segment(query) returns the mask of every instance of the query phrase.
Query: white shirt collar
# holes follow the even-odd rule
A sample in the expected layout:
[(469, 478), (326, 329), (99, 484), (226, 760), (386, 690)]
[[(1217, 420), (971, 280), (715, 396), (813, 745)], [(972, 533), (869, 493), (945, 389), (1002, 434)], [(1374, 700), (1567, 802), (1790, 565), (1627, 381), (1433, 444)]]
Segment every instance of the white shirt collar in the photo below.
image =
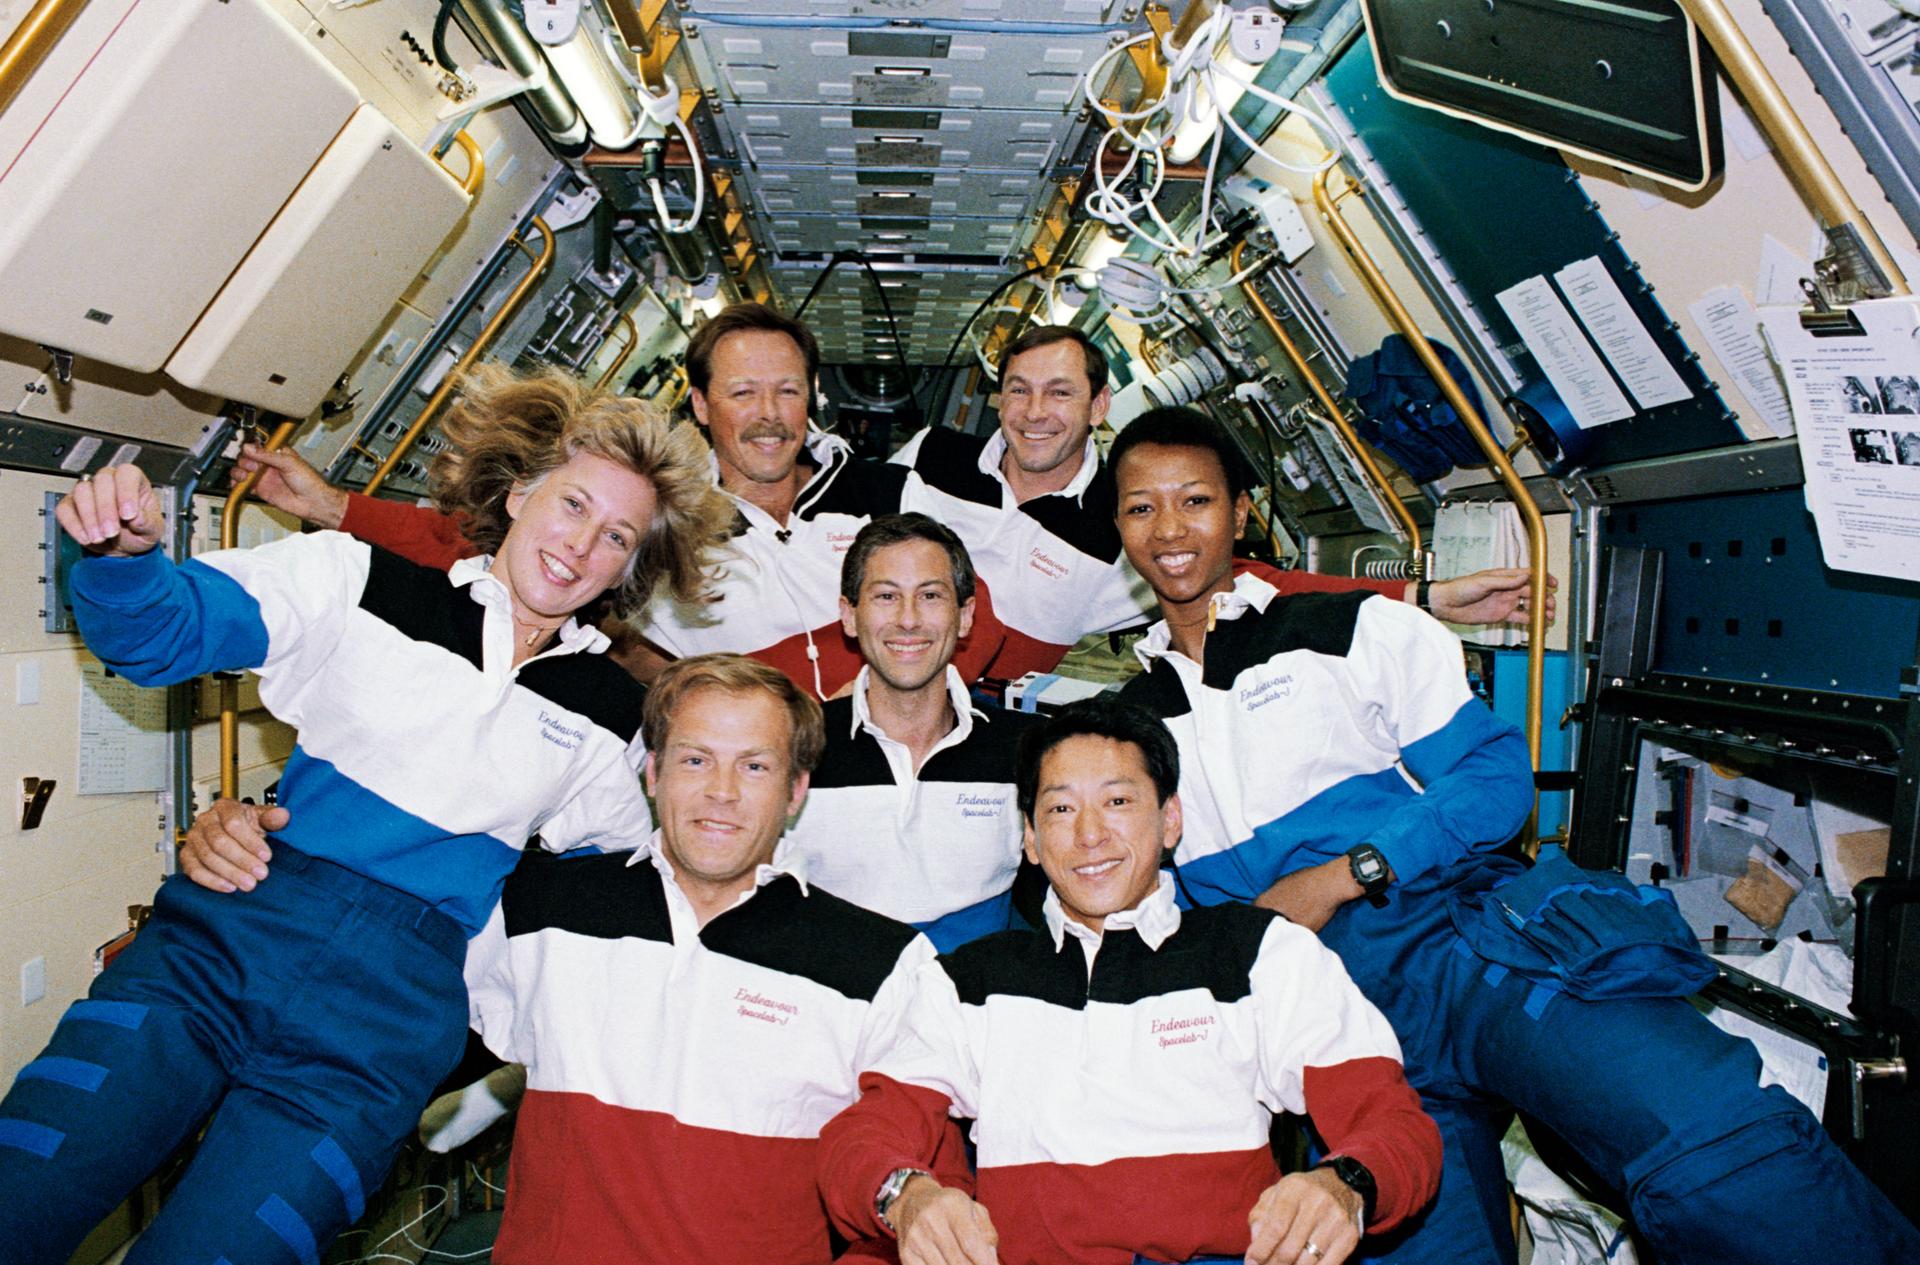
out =
[[(792, 845), (791, 837), (784, 834), (776, 845), (771, 860), (756, 867), (753, 888), (742, 893), (731, 908), (736, 908), (747, 901), (762, 887), (784, 875), (792, 877), (800, 887), (803, 895), (809, 895), (806, 853)], [(661, 830), (655, 829), (646, 848), (635, 850), (626, 864), (631, 866), (649, 859), (659, 871), (665, 883), (676, 891), (680, 890), (672, 865), (664, 853)]]
[[(950, 663), (946, 669), (945, 680), (948, 696), (956, 718), (956, 727), (940, 745), (951, 745), (965, 740), (970, 734), (975, 717), (986, 719), (985, 713), (974, 707), (970, 693), (960, 673)], [(852, 694), (852, 718), (849, 735), (856, 736), (865, 728), (877, 737), (895, 741), (872, 719), (867, 699), (871, 665), (863, 665), (856, 678)]]
[[(1104, 921), (1105, 931), (1133, 929), (1151, 950), (1157, 951), (1180, 926), (1181, 914), (1175, 900), (1175, 885), (1171, 874), (1163, 870), (1159, 875), (1156, 889), (1134, 907), (1107, 915)], [(1056, 891), (1050, 886), (1043, 902), (1043, 915), (1057, 951), (1063, 947), (1067, 935), (1081, 941), (1090, 963), (1104, 935), (1067, 916), (1060, 904)]]
[[(1100, 462), (1099, 452), (1090, 432), (1085, 442), (1081, 466), (1071, 481), (1056, 494), (1080, 500), (1097, 472)], [(978, 464), (980, 470), (1010, 488), (1002, 469), (1002, 460), (1007, 450), (1007, 442), (1003, 431), (996, 428), (981, 452)]]
[[(491, 610), (503, 612), (508, 618), (512, 617), (511, 598), (504, 582), (491, 574), (494, 560), (490, 554), (460, 558), (448, 570), (449, 579), (455, 587), (469, 587), (474, 600)], [(591, 625), (582, 624), (570, 616), (557, 632), (557, 643), (568, 652), (597, 653), (604, 651), (611, 643), (607, 635)]]
[[(1215, 594), (1210, 603), (1210, 629), (1214, 621), (1238, 619), (1249, 610), (1264, 611), (1278, 591), (1269, 582), (1250, 572), (1244, 572), (1235, 577), (1233, 588)], [(1153, 624), (1146, 634), (1133, 644), (1134, 653), (1144, 668), (1151, 669), (1154, 661), (1172, 652), (1170, 627), (1163, 618)]]

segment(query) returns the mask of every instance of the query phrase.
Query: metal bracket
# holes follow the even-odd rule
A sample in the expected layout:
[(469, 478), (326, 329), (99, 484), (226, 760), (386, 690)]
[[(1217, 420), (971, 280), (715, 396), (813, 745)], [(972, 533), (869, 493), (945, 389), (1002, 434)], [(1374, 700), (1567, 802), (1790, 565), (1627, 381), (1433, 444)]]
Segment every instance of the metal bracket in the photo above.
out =
[(28, 776), (22, 778), (22, 799), (20, 829), (26, 831), (38, 828), (57, 784), (55, 780)]
[(1829, 249), (1814, 265), (1815, 277), (1801, 282), (1811, 306), (1802, 312), (1802, 325), (1816, 334), (1862, 334), (1858, 320), (1843, 309), (1857, 301), (1889, 297), (1894, 291), (1892, 283), (1853, 223), (1845, 223), (1825, 228)]
[(74, 353), (45, 344), (40, 344), (41, 349), (50, 354), (52, 361), (50, 367), (58, 383), (63, 386), (70, 385), (73, 377)]
[(1851, 1083), (1851, 1121), (1853, 1138), (1858, 1139), (1866, 1137), (1864, 1089), (1866, 1083), (1873, 1081), (1890, 1081), (1897, 1085), (1905, 1085), (1908, 1073), (1904, 1057), (1855, 1059), (1850, 1063)]

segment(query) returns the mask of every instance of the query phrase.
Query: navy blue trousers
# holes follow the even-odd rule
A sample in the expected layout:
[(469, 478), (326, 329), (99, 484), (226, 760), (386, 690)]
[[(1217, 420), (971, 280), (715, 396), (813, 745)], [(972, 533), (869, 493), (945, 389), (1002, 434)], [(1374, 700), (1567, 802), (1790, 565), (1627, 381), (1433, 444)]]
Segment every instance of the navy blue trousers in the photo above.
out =
[(1322, 940), (1340, 954), (1361, 990), (1384, 1012), (1402, 1041), (1408, 1078), (1442, 1131), (1445, 1166), (1439, 1198), (1414, 1224), (1363, 1243), (1363, 1259), (1400, 1265), (1512, 1261), (1515, 1254), (1499, 1143), (1511, 1105), (1554, 1130), (1629, 1202), (1635, 1226), (1664, 1265), (1867, 1265), (1920, 1261), (1920, 1233), (1836, 1147), (1813, 1116), (1782, 1090), (1758, 1086), (1759, 1059), (1751, 1044), (1717, 1029), (1682, 998), (1587, 1001), (1546, 991), (1475, 956), (1451, 923), (1445, 883), (1422, 878), (1395, 890), (1385, 909), (1353, 901), (1322, 930)]
[(462, 1054), (467, 1015), (462, 970), (466, 937), (454, 921), (410, 896), (279, 844), (271, 878), (247, 895), (214, 894), (176, 875), (161, 886), (153, 917), (128, 949), (64, 1015), (44, 1053), (21, 1071), (0, 1112), (0, 1264), (61, 1265), (85, 1235), (212, 1113), (206, 1132), (185, 1175), (127, 1258), (129, 1265), (316, 1265), (330, 1239), (359, 1217), (433, 1090)]

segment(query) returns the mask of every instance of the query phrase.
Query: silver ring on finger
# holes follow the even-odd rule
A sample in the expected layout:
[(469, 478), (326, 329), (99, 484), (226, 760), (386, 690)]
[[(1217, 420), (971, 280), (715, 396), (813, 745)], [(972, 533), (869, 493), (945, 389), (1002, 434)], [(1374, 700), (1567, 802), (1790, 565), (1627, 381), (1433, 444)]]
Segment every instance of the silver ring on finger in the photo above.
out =
[(1310, 1239), (1305, 1245), (1304, 1250), (1317, 1260), (1324, 1256), (1323, 1250), (1315, 1243)]

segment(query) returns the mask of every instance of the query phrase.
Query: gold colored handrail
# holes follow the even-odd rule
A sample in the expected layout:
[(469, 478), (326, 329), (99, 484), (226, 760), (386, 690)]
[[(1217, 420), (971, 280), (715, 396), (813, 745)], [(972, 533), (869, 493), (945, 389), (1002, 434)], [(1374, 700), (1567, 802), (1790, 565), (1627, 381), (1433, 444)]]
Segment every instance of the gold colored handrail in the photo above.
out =
[(1322, 171), (1313, 178), (1313, 193), (1318, 210), (1356, 266), (1362, 278), (1391, 323), (1407, 341), (1498, 474), (1499, 481), (1520, 512), (1526, 531), (1529, 551), (1528, 682), (1525, 731), (1533, 768), (1540, 769), (1547, 585), (1547, 544), (1543, 517), (1496, 437), (1442, 364), (1412, 316), (1336, 205), (1328, 189), (1329, 171)]
[[(363, 491), (369, 495), (375, 493), (427, 428), (450, 397), (460, 377), (479, 357), (517, 312), (549, 268), (555, 255), (555, 235), (541, 218), (535, 217), (530, 224), (542, 239), (542, 249), (532, 260), (531, 266), (501, 307), (458, 361), (447, 373), (438, 389), (366, 483)], [(525, 240), (516, 237), (514, 244), (526, 252)]]
[(1702, 32), (1728, 76), (1778, 154), (1784, 167), (1826, 229), (1851, 224), (1893, 285), (1893, 294), (1910, 294), (1908, 283), (1892, 256), (1845, 187), (1722, 0), (1678, 0), (1681, 8)]
[[(1328, 420), (1354, 453), (1362, 468), (1362, 475), (1380, 497), (1407, 536), (1410, 560), (1416, 578), (1425, 571), (1425, 558), (1422, 532), (1407, 506), (1392, 488), (1390, 481), (1369, 448), (1354, 430), (1330, 392), (1258, 291), (1255, 278), (1250, 277), (1240, 284), (1273, 337), (1317, 401)], [(1243, 240), (1235, 246), (1229, 261), (1229, 273), (1239, 274), (1246, 244)]]
[(4, 113), (86, 5), (87, 0), (40, 0), (0, 48), (0, 113)]
[[(239, 793), (239, 752), (238, 729), (240, 678), (236, 673), (219, 676), (220, 721), (219, 726), (219, 772), (221, 797), (236, 799)], [(245, 501), (267, 470), (264, 466), (247, 476), (232, 488), (224, 505), (221, 522), (221, 548), (231, 550), (238, 546), (239, 517)], [(281, 422), (268, 439), (265, 446), (268, 451), (281, 449), (290, 439), (300, 424), (297, 419)]]
[[(463, 129), (456, 132), (452, 139), (465, 153), (468, 164), (465, 176), (460, 178), (463, 191), (471, 199), (481, 187), (486, 173), (484, 157), (479, 145), (469, 133)], [(452, 175), (452, 169), (446, 165), (443, 155), (435, 159)]]
[(637, 345), (639, 337), (636, 325), (629, 314), (623, 312), (618, 315), (618, 324), (624, 325), (628, 335), (624, 348), (612, 359), (595, 384), (595, 390), (605, 389), (625, 359)]

